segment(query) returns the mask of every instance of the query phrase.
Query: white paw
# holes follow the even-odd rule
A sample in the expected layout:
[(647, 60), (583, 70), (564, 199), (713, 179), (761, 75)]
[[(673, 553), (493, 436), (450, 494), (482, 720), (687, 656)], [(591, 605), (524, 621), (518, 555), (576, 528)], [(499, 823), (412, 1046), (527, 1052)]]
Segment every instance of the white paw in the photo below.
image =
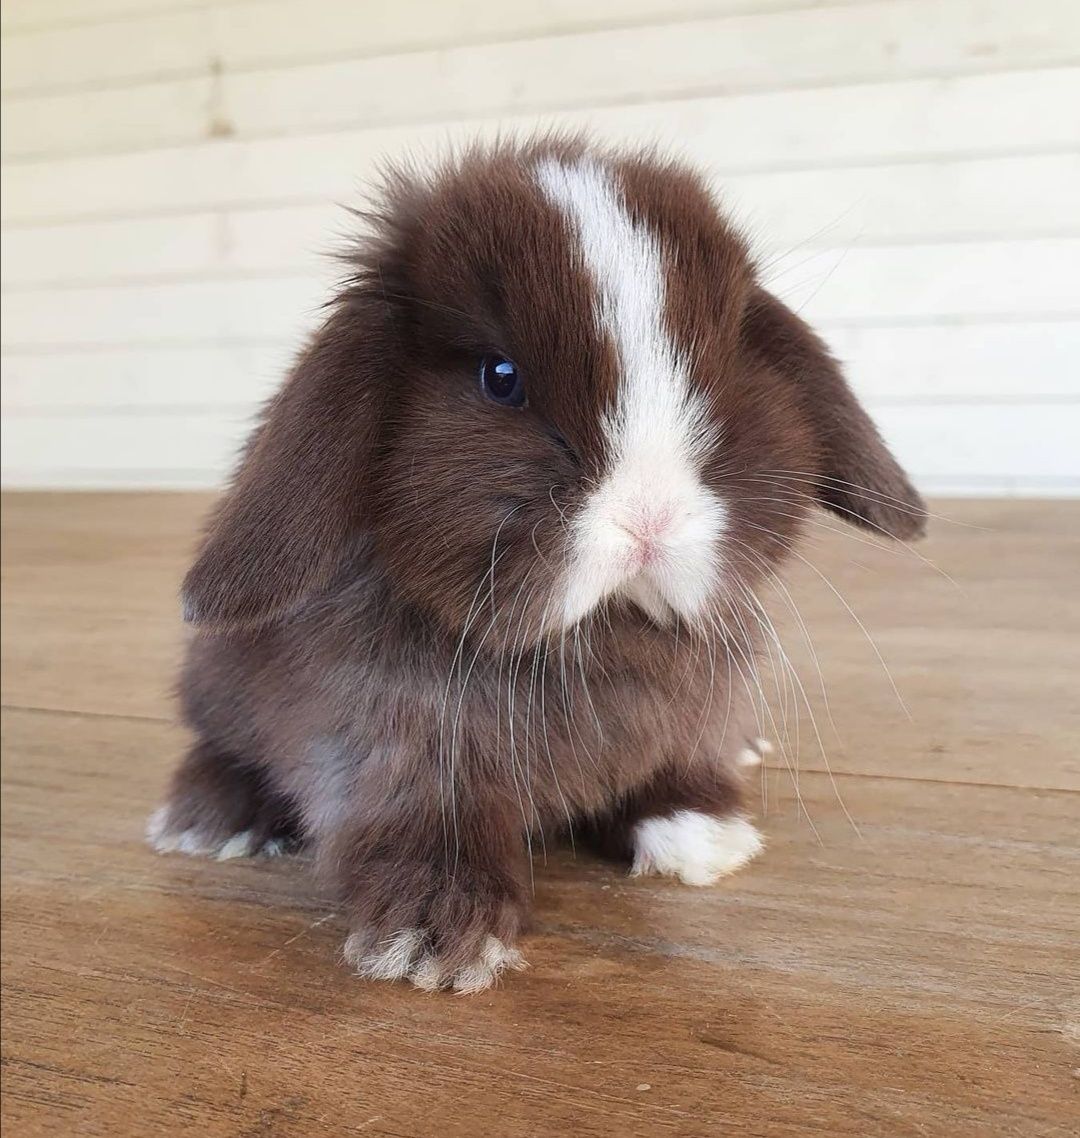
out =
[(249, 831), (242, 831), (234, 834), (225, 841), (215, 852), (216, 859), (222, 861), (252, 856), (256, 852), (254, 835)]
[(738, 869), (762, 851), (764, 844), (762, 836), (748, 820), (738, 817), (719, 818), (698, 811), (682, 810), (665, 817), (648, 818), (638, 823), (634, 830), (634, 858), (631, 875), (657, 874), (676, 877), (689, 885), (708, 885)]
[(359, 933), (350, 934), (344, 945), (344, 957), (360, 977), (378, 980), (408, 980), (418, 988), (429, 991), (449, 987), (461, 994), (477, 993), (491, 986), (505, 969), (521, 970), (527, 966), (521, 952), (492, 936), (487, 936), (479, 955), (467, 965), (451, 973), (444, 970), (439, 961), (425, 946), (426, 938), (422, 929), (404, 929), (371, 948), (367, 937)]
[(168, 826), (168, 807), (162, 807), (153, 813), (148, 820), (146, 828), (146, 840), (159, 853), (182, 853), (194, 856), (212, 856), (221, 861), (254, 856), (258, 854), (271, 857), (279, 856), (285, 852), (284, 844), (278, 839), (271, 839), (258, 846), (253, 831), (240, 831), (223, 840), (212, 836), (196, 827), (177, 831)]
[(739, 766), (746, 767), (759, 766), (765, 757), (773, 752), (773, 746), (767, 739), (757, 738), (750, 741), (736, 756), (736, 762)]

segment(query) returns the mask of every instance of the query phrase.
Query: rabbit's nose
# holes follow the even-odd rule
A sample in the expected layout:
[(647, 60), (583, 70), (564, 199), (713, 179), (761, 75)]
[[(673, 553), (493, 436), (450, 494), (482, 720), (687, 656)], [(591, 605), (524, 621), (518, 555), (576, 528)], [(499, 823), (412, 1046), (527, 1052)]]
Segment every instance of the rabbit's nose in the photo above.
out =
[(668, 505), (642, 507), (629, 511), (619, 519), (618, 525), (633, 539), (635, 556), (644, 563), (648, 563), (656, 559), (662, 551), (664, 542), (672, 527), (675, 515), (675, 509)]

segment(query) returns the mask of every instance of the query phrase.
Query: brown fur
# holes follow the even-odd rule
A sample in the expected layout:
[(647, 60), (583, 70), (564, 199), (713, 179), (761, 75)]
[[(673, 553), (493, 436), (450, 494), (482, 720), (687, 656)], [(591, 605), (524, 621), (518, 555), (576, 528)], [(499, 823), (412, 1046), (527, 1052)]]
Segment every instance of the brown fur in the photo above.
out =
[[(922, 504), (853, 398), (832, 359), (802, 321), (759, 288), (747, 252), (694, 174), (648, 156), (601, 155), (617, 169), (633, 217), (657, 233), (669, 258), (669, 329), (694, 360), (692, 380), (724, 428), (703, 475), (729, 508), (723, 592), (715, 601), (723, 637), (658, 627), (628, 604), (612, 602), (565, 638), (544, 632), (565, 545), (564, 524), (604, 465), (603, 413), (612, 406), (618, 377), (613, 346), (592, 324), (590, 289), (559, 214), (544, 201), (528, 173), (538, 156), (584, 154), (580, 141), (549, 141), (472, 153), (432, 176), (392, 176), (370, 238), (351, 253), (351, 274), (323, 327), (263, 416), (185, 584), (186, 613), (197, 627), (182, 677), (183, 710), (199, 741), (175, 778), (167, 826), (198, 826), (212, 842), (251, 826), (266, 834), (300, 832), (312, 843), (319, 872), (337, 887), (360, 941), (375, 946), (402, 928), (420, 928), (446, 973), (475, 957), (488, 934), (510, 943), (526, 919), (529, 844), (573, 828), (622, 857), (635, 821), (686, 807), (726, 816), (739, 808), (735, 755), (754, 730), (755, 711), (744, 677), (758, 648), (743, 593), (779, 564), (815, 500), (851, 521), (904, 538), (922, 529)], [(476, 360), (491, 350), (511, 356), (527, 378), (529, 406), (515, 411), (486, 404), (476, 388)]]

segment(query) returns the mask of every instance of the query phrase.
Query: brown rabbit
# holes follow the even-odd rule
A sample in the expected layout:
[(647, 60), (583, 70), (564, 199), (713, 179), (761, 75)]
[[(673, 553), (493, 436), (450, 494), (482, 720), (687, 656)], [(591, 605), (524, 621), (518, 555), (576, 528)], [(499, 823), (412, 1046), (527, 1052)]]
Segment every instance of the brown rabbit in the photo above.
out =
[(644, 872), (706, 885), (754, 857), (763, 841), (740, 809), (740, 764), (754, 758), (755, 708), (747, 680), (759, 647), (752, 589), (783, 560), (815, 504), (878, 532), (909, 539), (923, 530), (924, 507), (815, 334), (758, 284), (745, 246), (694, 173), (651, 155), (606, 152), (576, 139), (477, 150), (428, 177), (392, 176), (328, 317), (255, 430), (184, 587), (185, 616), (196, 628), (182, 676), (183, 714), (197, 737), (149, 831), (157, 849), (230, 856), (279, 851), (288, 840), (309, 843), (318, 872), (337, 889), (351, 928), (345, 955), (361, 975), (473, 992), (523, 961), (514, 944), (527, 918), (530, 843), (544, 833), (574, 831)]

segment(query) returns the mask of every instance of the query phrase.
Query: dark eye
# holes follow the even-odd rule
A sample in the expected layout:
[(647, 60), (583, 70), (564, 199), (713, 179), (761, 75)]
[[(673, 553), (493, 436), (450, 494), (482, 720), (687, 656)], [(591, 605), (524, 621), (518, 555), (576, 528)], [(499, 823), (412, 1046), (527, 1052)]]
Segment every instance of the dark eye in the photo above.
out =
[(524, 387), (517, 366), (504, 356), (488, 355), (482, 358), (479, 369), (479, 378), (481, 389), (486, 397), (501, 405), (516, 408), (524, 406), (526, 399)]

